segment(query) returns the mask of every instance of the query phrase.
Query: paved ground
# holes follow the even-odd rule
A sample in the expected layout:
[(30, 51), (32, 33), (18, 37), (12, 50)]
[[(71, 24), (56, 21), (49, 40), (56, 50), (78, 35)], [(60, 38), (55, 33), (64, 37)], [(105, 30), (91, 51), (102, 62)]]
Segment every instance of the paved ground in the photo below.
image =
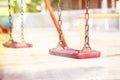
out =
[[(95, 32), (95, 31), (90, 33), (90, 43), (92, 48), (101, 51), (101, 56), (100, 58), (90, 59), (83, 59), (81, 60), (68, 58), (55, 56), (49, 55), (48, 53), (48, 49), (56, 47), (58, 39), (58, 37), (57, 32), (53, 29), (41, 29), (37, 28), (39, 29), (32, 29), (26, 30), (25, 36), (26, 41), (32, 43), (34, 47), (33, 48), (25, 49), (8, 49), (3, 47), (2, 44), (3, 42), (7, 41), (8, 37), (9, 36), (0, 34), (0, 80), (120, 80), (120, 33), (118, 32)], [(71, 30), (69, 31), (64, 31), (65, 36), (69, 46), (78, 49), (80, 49), (82, 45), (81, 44), (79, 34), (80, 36), (80, 32), (76, 30), (72, 31)], [(14, 39), (19, 41), (19, 32), (12, 32), (15, 33), (14, 35)]]

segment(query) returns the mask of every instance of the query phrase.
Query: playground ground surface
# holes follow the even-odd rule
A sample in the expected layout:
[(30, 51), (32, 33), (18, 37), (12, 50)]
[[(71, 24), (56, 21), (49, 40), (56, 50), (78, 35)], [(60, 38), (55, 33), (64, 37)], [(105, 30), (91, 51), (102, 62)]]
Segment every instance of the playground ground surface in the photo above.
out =
[[(26, 29), (25, 32), (25, 38), (26, 42), (30, 42), (34, 46), (32, 48), (22, 49), (9, 49), (2, 46), (2, 43), (6, 42), (8, 39), (8, 35), (4, 34), (0, 34), (0, 80), (120, 80), (120, 34), (119, 32), (115, 32), (107, 31), (108, 32), (102, 31), (101, 32), (95, 31), (91, 31), (90, 34), (90, 42), (92, 49), (98, 50), (101, 51), (101, 56), (100, 58), (88, 59), (74, 59), (56, 56), (49, 55), (49, 49), (56, 47), (56, 46), (58, 42), (58, 34), (54, 28), (50, 29), (45, 29), (47, 28), (42, 29), (38, 28), (39, 29)], [(80, 39), (81, 39), (79, 30), (65, 30), (64, 32), (66, 40), (67, 41), (69, 46), (76, 49), (80, 49), (82, 45), (80, 41)], [(13, 36), (15, 40), (20, 41), (20, 37), (19, 32), (14, 32), (13, 30)]]

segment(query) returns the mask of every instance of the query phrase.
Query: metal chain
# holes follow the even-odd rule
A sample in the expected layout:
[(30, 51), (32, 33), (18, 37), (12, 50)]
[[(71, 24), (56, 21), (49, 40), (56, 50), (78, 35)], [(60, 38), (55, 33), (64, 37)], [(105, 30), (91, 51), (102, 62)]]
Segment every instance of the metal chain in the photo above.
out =
[(24, 10), (24, 5), (23, 0), (21, 0), (21, 42), (24, 43), (25, 42), (24, 37), (24, 18), (23, 20), (24, 16), (24, 12), (23, 8)]
[(85, 41), (84, 46), (82, 50), (84, 52), (92, 51), (91, 50), (91, 48), (89, 42), (89, 11), (88, 13), (89, 5), (89, 0), (85, 0), (87, 1), (85, 3), (86, 7), (85, 20), (86, 20), (85, 29)]
[(64, 48), (64, 45), (62, 39), (62, 35), (63, 35), (61, 27), (62, 25), (61, 13), (61, 9), (60, 6), (61, 0), (58, 0), (58, 24), (60, 28), (59, 27), (60, 31), (59, 29), (60, 32), (59, 37), (59, 41), (57, 47), (57, 48), (62, 47), (60, 48)]
[(8, 4), (9, 16), (8, 15), (10, 26), (10, 36), (9, 41), (14, 41), (12, 35), (12, 26), (13, 28), (12, 17), (11, 6), (11, 2), (12, 1), (8, 0)]

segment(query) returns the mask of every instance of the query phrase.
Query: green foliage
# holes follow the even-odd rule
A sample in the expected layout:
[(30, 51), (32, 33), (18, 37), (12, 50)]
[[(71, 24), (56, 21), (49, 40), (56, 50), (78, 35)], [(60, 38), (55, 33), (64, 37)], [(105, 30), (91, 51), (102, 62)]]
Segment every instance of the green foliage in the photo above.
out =
[(28, 3), (26, 3), (27, 12), (40, 12), (42, 10), (37, 8), (37, 7), (41, 7), (41, 4), (42, 0), (32, 0)]
[[(41, 10), (41, 4), (43, 0), (30, 0), (30, 2), (28, 3), (26, 3), (26, 11), (29, 12), (40, 12)], [(20, 13), (22, 5), (21, 7), (21, 4), (19, 2), (19, 0), (10, 0), (11, 4), (11, 7), (14, 14)], [(1, 1), (1, 0), (0, 1), (0, 4), (4, 3), (8, 4), (8, 1), (6, 0)]]
[(36, 9), (36, 5), (30, 4), (26, 4), (27, 8), (27, 12), (40, 12)]
[[(26, 8), (27, 12), (40, 12), (41, 10), (37, 8), (37, 7), (41, 5), (42, 0), (30, 0), (30, 2), (28, 3), (26, 3)], [(15, 14), (20, 13), (21, 9), (21, 7), (19, 3), (18, 4), (18, 0), (13, 0), (13, 6), (12, 4), (13, 13)]]
[(21, 8), (17, 0), (14, 0), (13, 3), (12, 7), (14, 14), (19, 13), (21, 10)]
[(31, 2), (38, 4), (43, 0), (31, 0)]

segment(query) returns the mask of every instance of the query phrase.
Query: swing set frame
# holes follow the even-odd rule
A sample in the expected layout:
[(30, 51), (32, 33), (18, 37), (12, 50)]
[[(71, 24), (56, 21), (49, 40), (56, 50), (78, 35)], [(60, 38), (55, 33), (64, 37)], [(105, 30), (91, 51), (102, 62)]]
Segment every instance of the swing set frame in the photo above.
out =
[[(86, 22), (85, 27), (85, 37), (84, 48), (83, 46), (82, 50), (72, 49), (74, 48), (69, 48), (67, 43), (64, 37), (61, 27), (62, 23), (61, 16), (60, 1), (61, 0), (58, 0), (58, 15), (59, 17), (58, 22), (54, 14), (54, 12), (49, 1), (50, 0), (44, 0), (44, 1), (49, 12), (54, 24), (59, 35), (59, 40), (58, 44), (56, 48), (53, 48), (49, 50), (49, 53), (52, 55), (62, 56), (71, 58), (82, 59), (92, 58), (96, 58), (101, 56), (101, 52), (100, 51), (92, 50), (89, 43), (89, 23), (88, 25), (89, 15), (88, 11), (89, 5), (89, 0), (85, 0), (86, 4), (86, 9), (85, 18)], [(10, 24), (11, 24), (10, 31), (10, 37), (8, 41), (4, 43), (3, 44), (4, 47), (11, 48), (28, 48), (32, 47), (32, 44), (28, 43), (25, 42), (24, 37), (24, 30), (23, 21), (24, 23), (23, 16), (24, 13), (23, 8), (23, 0), (21, 0), (21, 7), (22, 5), (21, 14), (21, 42), (17, 42), (13, 40), (12, 33), (12, 25), (11, 18), (9, 18)], [(9, 4), (8, 3), (9, 11), (9, 17), (12, 17), (11, 12), (11, 7), (10, 0), (8, 0)]]

